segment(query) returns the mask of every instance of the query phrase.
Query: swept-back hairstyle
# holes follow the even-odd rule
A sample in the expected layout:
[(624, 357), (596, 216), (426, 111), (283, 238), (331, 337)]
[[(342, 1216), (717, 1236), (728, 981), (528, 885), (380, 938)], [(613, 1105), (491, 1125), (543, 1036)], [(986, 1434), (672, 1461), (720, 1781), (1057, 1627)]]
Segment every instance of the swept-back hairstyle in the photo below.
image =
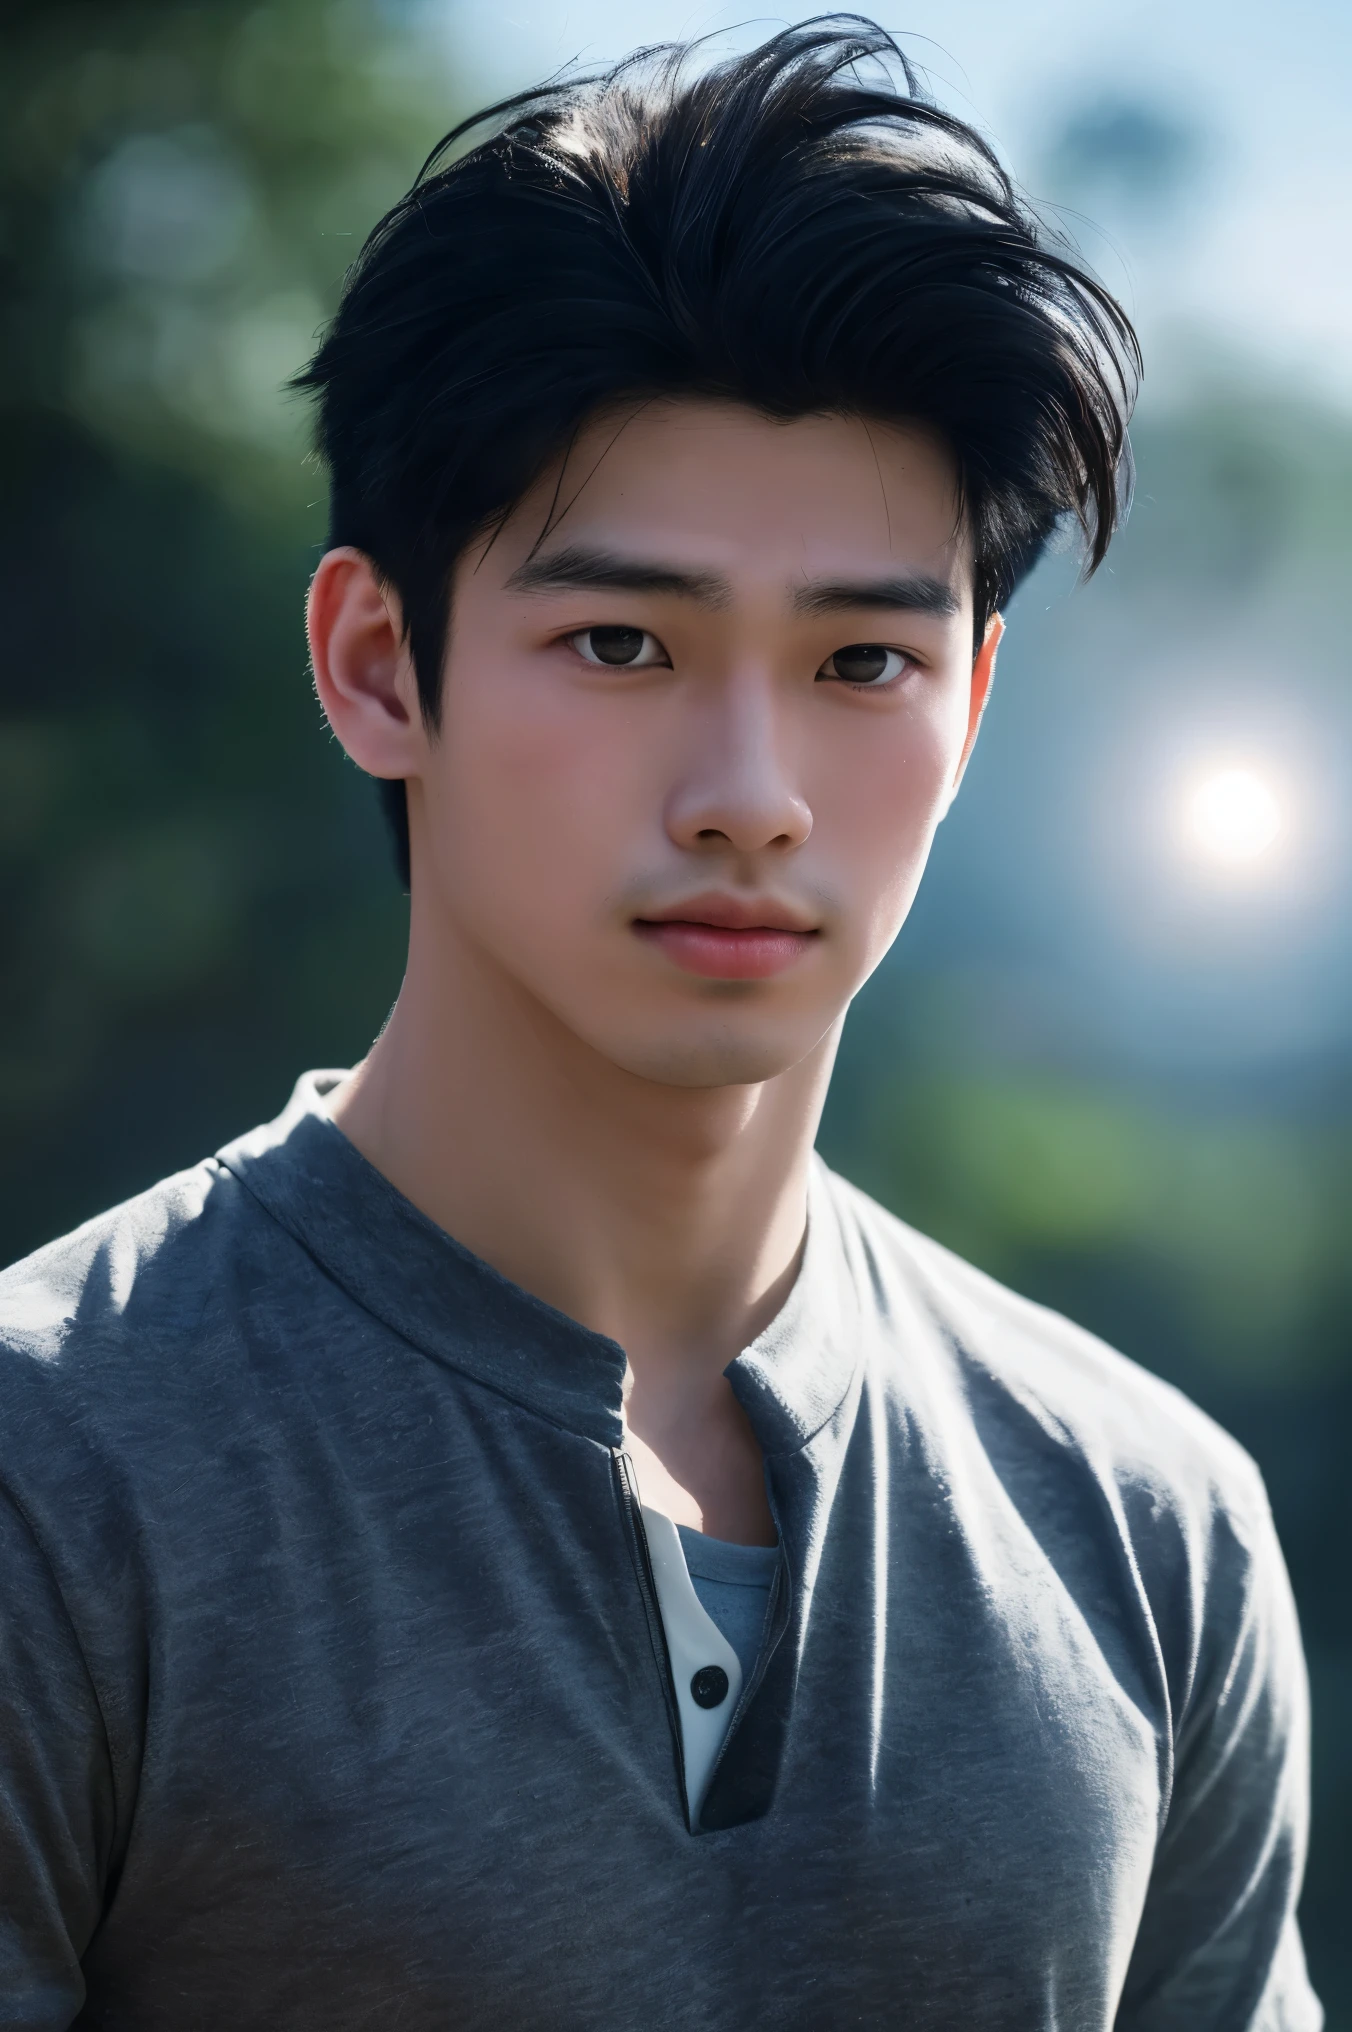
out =
[[(1140, 359), (1125, 313), (1020, 199), (990, 148), (968, 127), (927, 100), (894, 40), (862, 16), (826, 16), (780, 33), (749, 53), (700, 69), (690, 48), (644, 50), (607, 74), (525, 92), (462, 123), (433, 152), (406, 197), (377, 225), (349, 274), (338, 313), (298, 386), (319, 393), (318, 441), (331, 476), (331, 542), (360, 547), (400, 597), (425, 718), (436, 727), (452, 567), (469, 542), (499, 522), (598, 409), (632, 399), (687, 395), (733, 398), (777, 419), (830, 411), (927, 426), (953, 454), (974, 555), (977, 628), (1007, 599), (1063, 518), (1079, 522), (1089, 571), (1100, 562), (1124, 505), (1127, 420)], [(408, 881), (407, 815), (402, 783), (382, 785), (403, 876)], [(456, 146), (486, 125), (489, 135), (457, 157)]]

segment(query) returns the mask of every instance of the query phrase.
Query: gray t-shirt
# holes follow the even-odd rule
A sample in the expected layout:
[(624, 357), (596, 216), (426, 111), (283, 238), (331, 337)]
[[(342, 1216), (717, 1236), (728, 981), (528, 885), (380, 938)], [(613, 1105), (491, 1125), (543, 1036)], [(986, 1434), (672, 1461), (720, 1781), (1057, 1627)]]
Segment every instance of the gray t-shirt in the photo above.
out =
[(1293, 1917), (1306, 1825), (1306, 1695), (1296, 1620), (1260, 1481), (1247, 1456), (1182, 1397), (1073, 1327), (1005, 1291), (817, 1168), (803, 1269), (782, 1315), (727, 1371), (762, 1449), (782, 1556), (759, 1654), (705, 1793), (689, 1813), (673, 1680), (622, 1426), (623, 1353), (470, 1257), (370, 1168), (322, 1111), (329, 1075), (304, 1080), (283, 1118), (0, 1275), (0, 2019), (25, 2032), (266, 2032), (607, 2032), (900, 2027), (918, 2032), (1312, 2032), (1320, 2024)]

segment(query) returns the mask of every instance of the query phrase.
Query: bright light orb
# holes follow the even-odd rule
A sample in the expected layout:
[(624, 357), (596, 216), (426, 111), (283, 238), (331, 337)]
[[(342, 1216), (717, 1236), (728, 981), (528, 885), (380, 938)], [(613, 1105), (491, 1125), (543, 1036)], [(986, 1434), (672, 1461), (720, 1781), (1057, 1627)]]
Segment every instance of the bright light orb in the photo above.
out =
[(1187, 811), (1189, 830), (1195, 844), (1213, 860), (1235, 865), (1257, 860), (1271, 848), (1282, 828), (1282, 813), (1273, 792), (1261, 778), (1248, 770), (1234, 769), (1217, 773), (1198, 783), (1189, 797)]

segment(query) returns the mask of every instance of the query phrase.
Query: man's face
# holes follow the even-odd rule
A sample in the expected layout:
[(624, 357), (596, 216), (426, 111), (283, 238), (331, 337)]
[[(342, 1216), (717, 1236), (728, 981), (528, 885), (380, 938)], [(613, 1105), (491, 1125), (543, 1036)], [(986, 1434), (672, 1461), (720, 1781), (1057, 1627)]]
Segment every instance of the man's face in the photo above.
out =
[(409, 790), (416, 934), (461, 944), (595, 1052), (638, 1076), (699, 1087), (764, 1081), (799, 1062), (825, 1037), (898, 934), (974, 733), (995, 640), (974, 671), (970, 548), (958, 525), (952, 462), (924, 435), (833, 416), (779, 424), (733, 404), (671, 401), (595, 422), (494, 536), (462, 559), (454, 577), (440, 735), (427, 741)]

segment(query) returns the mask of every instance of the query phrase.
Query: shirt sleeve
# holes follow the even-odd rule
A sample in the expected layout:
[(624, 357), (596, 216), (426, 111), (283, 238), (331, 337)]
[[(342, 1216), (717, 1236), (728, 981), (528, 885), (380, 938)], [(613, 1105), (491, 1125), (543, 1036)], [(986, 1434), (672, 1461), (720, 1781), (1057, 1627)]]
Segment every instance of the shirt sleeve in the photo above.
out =
[(1264, 1492), (1254, 1469), (1255, 1495), (1240, 1511), (1221, 1513), (1212, 1530), (1197, 1671), (1175, 1735), (1174, 1786), (1116, 2022), (1117, 2032), (1318, 2032), (1324, 2016), (1308, 1980), (1295, 1913), (1304, 1861), (1308, 1816), (1309, 1715), (1307, 1683), (1294, 1602)]
[(100, 1918), (103, 1884), (114, 1828), (114, 1788), (110, 1754), (98, 1700), (60, 1591), (26, 1521), (9, 1497), (0, 1491), (0, 2018), (9, 2032), (56, 2032), (71, 2025), (86, 1997), (80, 1959)]

